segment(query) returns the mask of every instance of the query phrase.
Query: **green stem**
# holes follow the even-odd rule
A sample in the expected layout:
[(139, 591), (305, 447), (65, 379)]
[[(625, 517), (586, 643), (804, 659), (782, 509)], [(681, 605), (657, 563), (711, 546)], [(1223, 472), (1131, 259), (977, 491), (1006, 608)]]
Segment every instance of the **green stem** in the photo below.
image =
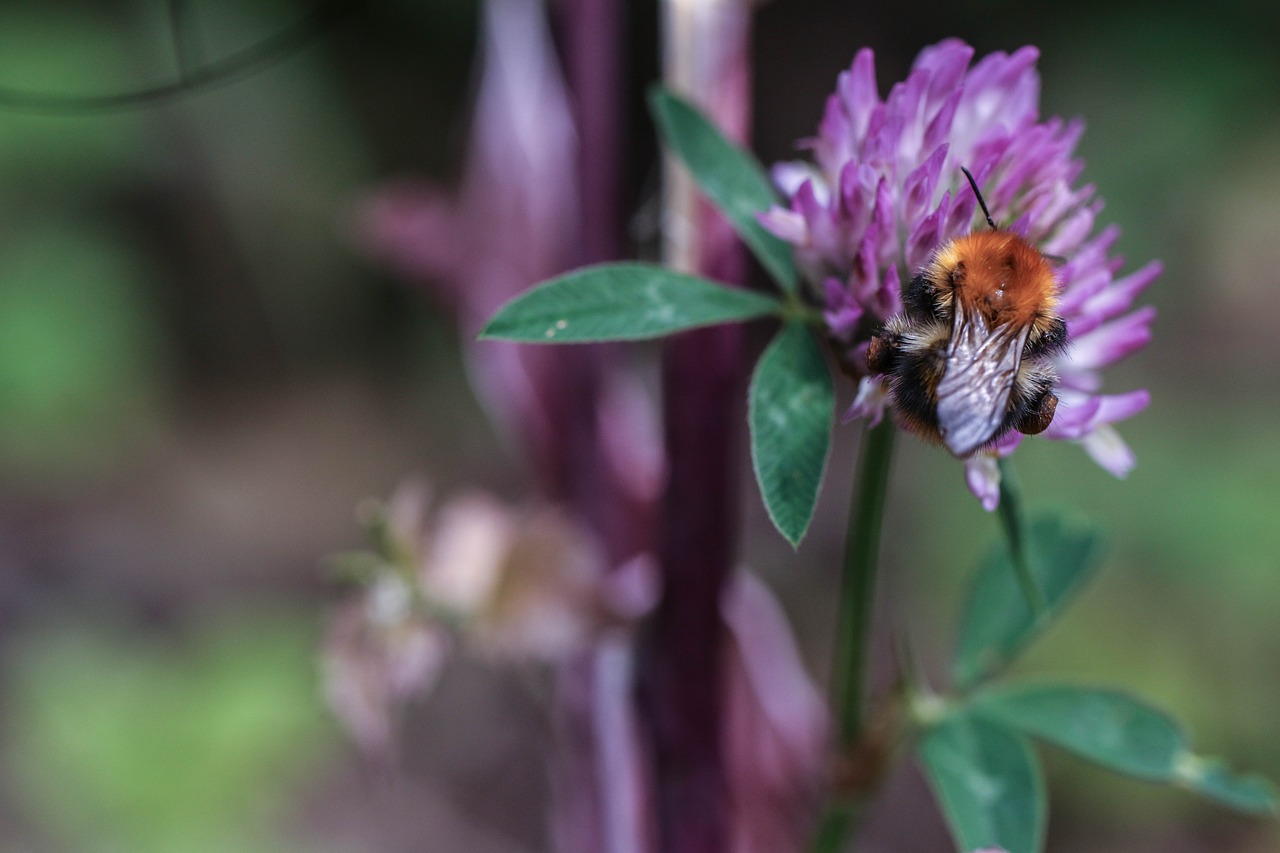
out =
[(814, 853), (836, 853), (842, 849), (846, 837), (854, 822), (856, 808), (847, 803), (834, 803), (828, 806), (823, 816), (812, 849)]
[(886, 418), (881, 424), (869, 430), (847, 522), (845, 552), (842, 570), (842, 587), (839, 607), (834, 698), (840, 747), (845, 748), (856, 743), (861, 732), (864, 707), (865, 674), (869, 655), (870, 627), (880, 538), (895, 431), (895, 427)]
[(778, 315), (784, 320), (797, 320), (819, 330), (826, 330), (826, 322), (821, 312), (807, 305), (798, 297), (794, 294), (786, 294)]
[[(837, 755), (843, 757), (853, 753), (863, 733), (865, 704), (866, 674), (871, 642), (871, 625), (879, 547), (895, 432), (895, 428), (887, 419), (866, 433), (860, 468), (849, 510), (841, 583), (835, 654), (835, 668), (832, 693), (837, 729)], [(812, 848), (815, 853), (833, 853), (841, 849), (860, 809), (857, 804), (837, 795), (827, 806)]]
[(1021, 505), (1021, 493), (1013, 463), (1007, 459), (999, 459), (1000, 479), (1000, 491), (999, 514), (1018, 580), (1031, 613), (1038, 618), (1045, 613), (1047, 605), (1043, 594), (1031, 568), (1027, 549), (1025, 528)]

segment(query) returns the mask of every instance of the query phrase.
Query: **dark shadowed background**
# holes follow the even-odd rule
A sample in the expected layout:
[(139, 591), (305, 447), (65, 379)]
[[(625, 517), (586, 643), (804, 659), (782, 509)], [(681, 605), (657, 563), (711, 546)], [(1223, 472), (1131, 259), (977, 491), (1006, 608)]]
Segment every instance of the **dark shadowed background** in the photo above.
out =
[[(408, 713), (401, 767), (393, 774), (369, 772), (322, 705), (315, 655), (327, 609), (340, 594), (323, 557), (361, 543), (354, 507), (417, 473), (445, 492), (475, 484), (520, 499), (525, 472), (489, 430), (465, 383), (455, 327), (427, 289), (408, 286), (363, 257), (351, 229), (355, 205), (387, 179), (411, 175), (449, 184), (461, 168), (478, 12), (470, 0), (369, 0), (299, 38), (280, 58), (220, 87), (121, 108), (52, 113), (14, 104), (14, 92), (100, 96), (175, 80), (178, 54), (212, 62), (288, 30), (311, 8), (301, 2), (187, 2), (191, 28), (176, 46), (164, 1), (0, 3), (0, 133), (0, 851), (536, 851), (550, 848), (544, 815), (548, 737), (537, 681), (463, 662), (450, 667), (434, 696)], [(1044, 113), (1086, 118), (1082, 154), (1133, 269), (1154, 256), (1167, 270), (1146, 297), (1160, 310), (1152, 345), (1107, 375), (1110, 391), (1151, 388), (1152, 406), (1120, 429), (1140, 460), (1127, 481), (1115, 481), (1072, 445), (1030, 441), (1017, 456), (1029, 503), (1072, 506), (1109, 527), (1111, 554), (1100, 579), (1019, 669), (1125, 685), (1179, 712), (1201, 749), (1280, 779), (1280, 375), (1280, 51), (1280, 8), (1268, 3), (854, 3), (772, 0), (757, 15), (755, 148), (766, 163), (794, 156), (794, 141), (814, 132), (825, 98), (859, 46), (874, 47), (882, 94), (925, 44), (958, 35), (982, 52), (1040, 46)], [(884, 614), (908, 624), (925, 659), (944, 658), (966, 575), (997, 532), (944, 452), (904, 440), (891, 490)], [(1280, 848), (1277, 828), (1050, 755), (1051, 851), (1255, 853)], [(791, 613), (814, 672), (822, 673), (856, 428), (841, 431), (814, 532), (797, 555), (769, 528), (754, 490), (746, 493), (744, 559), (771, 582)], [(629, 200), (639, 212), (655, 193), (654, 145), (640, 95), (657, 68), (655, 9), (632, 3)]]

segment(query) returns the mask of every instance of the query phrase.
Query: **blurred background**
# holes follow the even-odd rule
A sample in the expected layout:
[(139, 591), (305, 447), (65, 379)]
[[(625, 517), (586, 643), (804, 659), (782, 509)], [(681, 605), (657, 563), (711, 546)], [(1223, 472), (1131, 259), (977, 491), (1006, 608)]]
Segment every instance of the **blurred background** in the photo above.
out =
[[(13, 93), (103, 95), (163, 85), (177, 78), (179, 53), (212, 62), (290, 31), (312, 8), (285, 0), (189, 1), (192, 43), (175, 45), (167, 2), (7, 0), (0, 9), (0, 851), (547, 851), (547, 719), (524, 678), (463, 661), (450, 665), (433, 696), (406, 715), (404, 752), (395, 773), (369, 771), (323, 705), (315, 666), (326, 613), (341, 593), (323, 558), (361, 543), (354, 507), (416, 473), (446, 492), (477, 484), (518, 500), (527, 486), (521, 465), (491, 432), (465, 381), (456, 327), (429, 290), (408, 285), (362, 255), (353, 227), (356, 205), (387, 180), (412, 175), (450, 186), (462, 167), (479, 16), (472, 0), (367, 0), (306, 31), (274, 61), (213, 89), (123, 107), (49, 112)], [(1280, 452), (1278, 445), (1280, 290), (1280, 7), (1266, 2), (1037, 4), (772, 0), (757, 13), (755, 147), (765, 163), (792, 157), (857, 48), (873, 46), (882, 94), (925, 44), (958, 35), (982, 52), (1040, 46), (1044, 115), (1084, 116), (1086, 174), (1109, 204), (1100, 221), (1121, 223), (1128, 270), (1159, 257), (1167, 270), (1147, 296), (1160, 310), (1153, 344), (1108, 375), (1109, 391), (1151, 388), (1152, 407), (1120, 428), (1140, 462), (1127, 481), (1114, 481), (1073, 445), (1030, 441), (1017, 456), (1029, 504), (1071, 506), (1108, 526), (1111, 550), (1100, 579), (1018, 668), (1126, 686), (1179, 713), (1201, 750), (1280, 779)], [(896, 464), (885, 549), (884, 613), (908, 624), (924, 657), (944, 660), (966, 577), (997, 533), (943, 452), (904, 440)], [(1280, 850), (1276, 827), (1047, 754), (1052, 800), (1050, 851), (1184, 852)], [(744, 494), (745, 558), (783, 598), (814, 672), (825, 673), (833, 586), (857, 431), (841, 431), (813, 533), (797, 555), (769, 527), (753, 489)], [(656, 188), (654, 147), (641, 96), (656, 70), (656, 10), (639, 2), (630, 9), (627, 179), (631, 209), (642, 210)]]

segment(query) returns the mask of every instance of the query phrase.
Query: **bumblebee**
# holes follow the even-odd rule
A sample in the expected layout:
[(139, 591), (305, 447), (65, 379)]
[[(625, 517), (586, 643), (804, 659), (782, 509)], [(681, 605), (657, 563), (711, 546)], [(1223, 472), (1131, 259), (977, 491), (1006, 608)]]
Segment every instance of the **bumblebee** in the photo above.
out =
[(903, 294), (903, 312), (889, 319), (868, 344), (867, 368), (887, 377), (896, 416), (902, 426), (964, 458), (1015, 429), (1028, 435), (1042, 432), (1052, 422), (1058, 401), (1053, 391), (1058, 378), (1048, 358), (1065, 350), (1069, 339), (1065, 322), (1056, 312), (1059, 291), (1050, 261), (1021, 236), (996, 226), (970, 171), (963, 169), (991, 228), (952, 240), (938, 247), (927, 267), (915, 276)]

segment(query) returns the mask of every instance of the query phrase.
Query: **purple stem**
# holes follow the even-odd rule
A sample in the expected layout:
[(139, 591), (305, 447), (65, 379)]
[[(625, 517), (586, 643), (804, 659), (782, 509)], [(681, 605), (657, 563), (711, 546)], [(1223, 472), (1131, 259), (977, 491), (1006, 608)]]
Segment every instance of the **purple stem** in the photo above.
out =
[(723, 628), (719, 615), (720, 598), (735, 557), (739, 430), (744, 383), (740, 359), (741, 329), (727, 326), (690, 333), (668, 343), (664, 367), (664, 398), (669, 477), (662, 508), (662, 539), (659, 553), (664, 589), (641, 660), (641, 693), (654, 753), (661, 850), (673, 853), (712, 853), (727, 849), (727, 797), (721, 752)]
[(623, 98), (622, 72), (625, 62), (621, 4), (616, 0), (576, 0), (566, 5), (562, 18), (565, 35), (565, 66), (580, 143), (579, 175), (582, 199), (582, 264), (588, 264), (617, 259), (622, 256), (621, 170), (623, 127)]
[[(664, 591), (641, 654), (638, 689), (652, 738), (660, 844), (663, 853), (716, 853), (730, 849), (729, 797), (722, 752), (724, 718), (724, 629), (720, 614), (721, 598), (736, 559), (741, 430), (746, 383), (741, 326), (729, 325), (686, 333), (668, 342), (664, 355), (663, 380), (668, 479), (662, 505), (659, 556)], [(735, 0), (698, 6), (667, 4), (667, 84), (696, 100), (725, 134), (741, 143), (749, 126), (748, 8)], [(677, 267), (732, 284), (742, 284), (746, 269), (742, 247), (729, 225), (710, 205), (693, 193), (687, 177), (668, 168), (666, 215), (669, 229), (668, 260)]]
[[(586, 652), (562, 665), (558, 674), (556, 713), (562, 743), (555, 780), (557, 849), (564, 853), (645, 853), (653, 849), (646, 784), (649, 775), (641, 757), (629, 687), (630, 672), (625, 651), (608, 645)], [(617, 0), (572, 0), (561, 5), (556, 24), (579, 143), (578, 175), (581, 219), (577, 263), (586, 264), (618, 259), (623, 254), (621, 194), (623, 67), (622, 3)], [(595, 529), (614, 566), (652, 547), (651, 506), (632, 504), (612, 480), (601, 447), (598, 407), (601, 384), (613, 355), (610, 346), (564, 348), (552, 396), (554, 410), (561, 413), (556, 445), (558, 495)]]
[[(620, 0), (572, 0), (561, 5), (555, 20), (579, 143), (578, 176), (581, 218), (577, 265), (584, 265), (619, 259), (622, 255), (621, 162), (624, 46)], [(596, 529), (615, 566), (650, 545), (645, 509), (627, 505), (609, 479), (599, 448), (598, 396), (601, 382), (615, 352), (610, 346), (566, 348), (555, 394), (555, 409), (564, 413), (559, 465), (565, 486), (560, 496)]]

